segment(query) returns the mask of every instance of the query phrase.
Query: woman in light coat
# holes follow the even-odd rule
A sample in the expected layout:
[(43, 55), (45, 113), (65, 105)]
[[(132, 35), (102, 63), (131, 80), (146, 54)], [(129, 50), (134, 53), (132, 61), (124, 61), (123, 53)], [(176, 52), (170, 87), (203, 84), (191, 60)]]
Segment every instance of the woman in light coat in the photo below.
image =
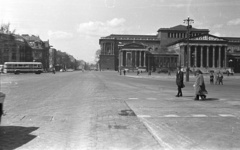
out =
[(199, 97), (201, 97), (201, 99), (206, 99), (207, 90), (206, 92), (205, 84), (202, 72), (199, 70), (197, 70), (196, 73), (196, 80), (193, 86), (194, 86), (195, 95), (195, 99), (193, 100), (199, 100)]

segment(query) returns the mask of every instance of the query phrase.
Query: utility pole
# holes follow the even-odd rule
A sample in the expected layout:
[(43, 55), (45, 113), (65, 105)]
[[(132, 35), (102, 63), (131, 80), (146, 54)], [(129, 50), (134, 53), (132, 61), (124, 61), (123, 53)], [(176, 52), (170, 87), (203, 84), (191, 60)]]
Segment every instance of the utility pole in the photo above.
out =
[(187, 23), (187, 57), (186, 61), (187, 59), (186, 64), (186, 82), (189, 82), (189, 72), (190, 68), (189, 70), (190, 61), (189, 63), (190, 59), (189, 61), (189, 55), (191, 55), (191, 51), (189, 54), (189, 43), (190, 33), (190, 29), (193, 27), (189, 24), (194, 23), (194, 20), (189, 18), (189, 17), (183, 21), (185, 22), (183, 23)]

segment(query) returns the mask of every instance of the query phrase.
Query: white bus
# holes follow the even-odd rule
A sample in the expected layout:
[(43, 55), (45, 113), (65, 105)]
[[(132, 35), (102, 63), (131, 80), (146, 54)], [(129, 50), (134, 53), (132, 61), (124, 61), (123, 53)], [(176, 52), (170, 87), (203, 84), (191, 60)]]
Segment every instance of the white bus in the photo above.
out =
[(43, 71), (42, 63), (40, 62), (5, 62), (4, 65), (4, 73), (13, 73), (17, 74), (22, 73), (32, 73), (41, 74)]

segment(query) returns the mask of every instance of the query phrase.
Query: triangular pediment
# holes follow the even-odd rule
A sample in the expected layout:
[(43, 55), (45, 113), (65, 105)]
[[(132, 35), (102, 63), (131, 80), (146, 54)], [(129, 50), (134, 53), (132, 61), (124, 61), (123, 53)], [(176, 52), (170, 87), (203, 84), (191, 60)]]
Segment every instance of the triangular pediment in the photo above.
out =
[(223, 38), (218, 37), (210, 34), (204, 34), (206, 35), (201, 35), (193, 37), (192, 37), (188, 40), (195, 41), (225, 41), (226, 43), (227, 40)]

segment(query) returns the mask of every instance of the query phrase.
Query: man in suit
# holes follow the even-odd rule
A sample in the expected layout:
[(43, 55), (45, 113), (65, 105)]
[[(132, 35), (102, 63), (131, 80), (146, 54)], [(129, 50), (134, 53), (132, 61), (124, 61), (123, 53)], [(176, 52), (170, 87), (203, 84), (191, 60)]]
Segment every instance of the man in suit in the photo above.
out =
[(183, 78), (183, 72), (181, 71), (181, 67), (177, 67), (176, 79), (176, 83), (178, 87), (178, 92), (176, 96), (177, 97), (181, 97), (182, 95), (182, 88), (184, 87)]

